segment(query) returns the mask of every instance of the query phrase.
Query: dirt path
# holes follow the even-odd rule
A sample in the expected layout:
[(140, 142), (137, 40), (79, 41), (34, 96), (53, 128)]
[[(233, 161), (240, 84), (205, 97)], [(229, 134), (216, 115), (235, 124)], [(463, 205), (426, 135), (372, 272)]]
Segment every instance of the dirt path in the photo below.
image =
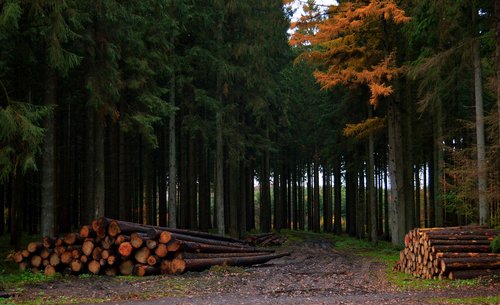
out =
[[(145, 278), (109, 278), (105, 277), (75, 278), (38, 285), (30, 289), (30, 295), (42, 295), (45, 300), (63, 295), (73, 304), (75, 298), (86, 304), (93, 304), (98, 299), (106, 299), (108, 304), (142, 305), (147, 304), (440, 304), (430, 298), (497, 295), (500, 290), (499, 283), (471, 290), (457, 289), (447, 289), (446, 291), (400, 292), (385, 281), (384, 265), (350, 253), (336, 251), (328, 239), (306, 238), (303, 242), (293, 243), (277, 251), (290, 251), (293, 255), (274, 260), (266, 264), (245, 269), (237, 268), (225, 268), (199, 273), (190, 273), (180, 276), (161, 276)], [(87, 298), (84, 302), (81, 297)]]

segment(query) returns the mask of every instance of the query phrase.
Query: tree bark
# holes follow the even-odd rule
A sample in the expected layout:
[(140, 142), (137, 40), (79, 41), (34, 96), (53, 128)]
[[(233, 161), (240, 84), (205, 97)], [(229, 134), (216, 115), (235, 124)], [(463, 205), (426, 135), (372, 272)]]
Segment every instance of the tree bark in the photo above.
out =
[(263, 232), (269, 232), (271, 229), (271, 209), (270, 186), (269, 158), (269, 153), (266, 149), (262, 158), (261, 170), (260, 181), (260, 230)]
[(341, 191), (342, 193), (341, 170), (341, 160), (338, 156), (334, 162), (334, 174), (333, 172), (334, 178), (334, 230), (335, 234), (342, 234), (342, 225), (341, 204), (342, 196)]
[[(487, 199), (487, 171), (486, 156), (485, 133), (484, 120), (482, 79), (481, 72), (481, 65), (479, 51), (479, 43), (478, 38), (473, 43), (474, 78), (476, 121), (477, 156), (478, 191), (479, 211), (479, 222), (481, 225), (485, 225), (489, 224), (489, 207)], [(474, 9), (474, 19), (476, 13)]]
[[(173, 228), (177, 228), (177, 202), (176, 198), (177, 178), (176, 145), (176, 133), (175, 112), (171, 113), (169, 119), (169, 170), (168, 193), (168, 222), (169, 226)], [(173, 73), (170, 82), (170, 87), (169, 102), (172, 107), (175, 107), (175, 91), (176, 87), (175, 82), (175, 73)], [(173, 35), (171, 40), (173, 43)]]
[(94, 219), (101, 217), (105, 215), (104, 194), (105, 177), (104, 176), (104, 153), (105, 155), (104, 146), (105, 124), (105, 118), (97, 111), (93, 114), (96, 116), (95, 123), (95, 136), (94, 143), (95, 147), (94, 154), (95, 152), (94, 163), (94, 183), (93, 214)]
[[(375, 180), (374, 182), (375, 174), (375, 168), (374, 135), (370, 132), (368, 140), (368, 154), (367, 175), (368, 191), (370, 216), (370, 238), (373, 243), (377, 243), (377, 204), (376, 197)], [(373, 106), (369, 105), (369, 117), (372, 117), (372, 107)]]
[(405, 210), (404, 197), (401, 193), (401, 178), (402, 173), (401, 164), (402, 164), (400, 154), (401, 147), (400, 134), (400, 125), (398, 111), (396, 108), (395, 102), (391, 97), (389, 100), (388, 114), (389, 162), (389, 167), (391, 186), (390, 219), (391, 241), (394, 245), (402, 245), (405, 232)]
[(216, 208), (217, 223), (218, 235), (225, 235), (224, 207), (224, 153), (223, 132), (222, 113), (220, 110), (216, 115), (216, 198), (215, 202)]
[[(54, 153), (55, 137), (55, 116), (53, 112), (45, 118), (45, 129), (44, 152), (42, 156), (42, 161), (41, 194), (42, 198), (41, 217), (41, 236), (55, 236), (55, 157)], [(56, 106), (56, 85), (57, 79), (55, 71), (51, 68), (47, 66), (46, 71), (45, 105), (50, 106)]]
[(206, 143), (202, 140), (200, 140), (201, 145), (201, 151), (199, 161), (199, 227), (200, 231), (207, 232), (210, 227), (210, 184), (208, 172), (208, 151)]

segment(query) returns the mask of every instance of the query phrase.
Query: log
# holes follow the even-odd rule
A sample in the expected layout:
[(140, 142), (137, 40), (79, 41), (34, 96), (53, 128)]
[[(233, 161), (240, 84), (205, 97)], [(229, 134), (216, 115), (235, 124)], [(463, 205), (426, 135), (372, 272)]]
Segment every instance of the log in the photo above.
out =
[(95, 232), (92, 228), (91, 226), (87, 225), (83, 225), (80, 229), (79, 233), (80, 237), (85, 238), (91, 237), (95, 237), (96, 236)]
[(491, 241), (495, 238), (494, 237), (489, 235), (457, 235), (443, 234), (445, 235), (437, 234), (426, 235), (423, 236), (425, 240), (439, 239), (442, 240), (487, 240)]
[(101, 270), (101, 266), (99, 262), (100, 261), (93, 260), (92, 261), (88, 263), (87, 267), (89, 271), (90, 272), (94, 274), (99, 274), (100, 270)]
[(92, 256), (93, 260), (97, 260), (97, 261), (101, 259), (102, 257), (102, 249), (99, 247), (95, 247), (92, 253)]
[(22, 261), (22, 262), (17, 265), (19, 265), (19, 269), (22, 271), (28, 270), (26, 269), (29, 267), (29, 263), (26, 261)]
[(432, 251), (435, 252), (490, 252), (490, 248), (489, 245), (437, 245), (432, 247)]
[(50, 263), (48, 259), (42, 259), (42, 266), (45, 267), (49, 265), (50, 265)]
[(156, 267), (148, 265), (144, 265), (138, 264), (134, 266), (133, 274), (137, 276), (142, 276), (155, 275), (160, 274), (160, 269)]
[(158, 242), (156, 240), (152, 239), (148, 239), (146, 242), (146, 245), (148, 249), (153, 250), (158, 246)]
[(164, 244), (158, 244), (157, 248), (155, 249), (155, 253), (158, 257), (162, 258), (166, 256), (168, 254), (168, 250), (166, 245)]
[(198, 271), (210, 268), (212, 266), (217, 265), (240, 266), (249, 266), (257, 264), (261, 264), (266, 262), (270, 260), (290, 255), (290, 253), (284, 253), (280, 254), (268, 254), (260, 256), (239, 257), (217, 258), (190, 259), (184, 259), (186, 267), (184, 271)]
[(142, 247), (142, 246), (144, 242), (143, 235), (141, 235), (138, 233), (132, 233), (130, 236), (130, 243), (132, 246), (133, 247), (137, 249)]
[(101, 241), (101, 246), (102, 248), (107, 250), (111, 249), (111, 248), (115, 243), (115, 238), (112, 237), (108, 235)]
[(51, 237), (45, 236), (47, 237), (43, 237), (42, 242), (44, 247), (47, 248), (54, 248), (57, 238), (53, 237)]
[(101, 253), (101, 258), (104, 259), (108, 259), (108, 258), (110, 255), (110, 250), (103, 250)]
[(64, 243), (68, 245), (80, 244), (84, 241), (83, 240), (78, 233), (66, 233), (64, 237)]
[(22, 262), (23, 261), (25, 257), (24, 258), (21, 251), (17, 251), (19, 252), (15, 252), (13, 256), (14, 262), (18, 264)]
[(136, 252), (134, 257), (137, 262), (141, 264), (146, 264), (148, 259), (150, 255), (150, 251), (147, 247), (143, 247), (136, 251)]
[(34, 255), (33, 257), (32, 255), (30, 262), (31, 266), (35, 267), (36, 268), (40, 267), (42, 263), (42, 258), (38, 255)]
[(182, 241), (182, 250), (188, 252), (216, 253), (243, 253), (266, 252), (274, 252), (273, 250), (261, 249), (249, 247), (236, 247), (221, 246), (192, 242), (186, 241)]
[(72, 255), (72, 251), (65, 251), (62, 255), (61, 253), (60, 260), (62, 264), (64, 264), (69, 265), (73, 258)]
[(39, 242), (30, 242), (27, 247), (28, 252), (30, 253), (34, 253), (41, 249), (43, 247), (43, 243)]
[[(118, 234), (121, 232), (129, 232), (128, 234), (136, 232), (147, 233), (152, 228), (156, 230), (163, 231), (167, 231), (173, 233), (202, 238), (214, 240), (224, 241), (232, 243), (244, 244), (243, 241), (236, 239), (228, 237), (211, 234), (203, 232), (193, 231), (181, 229), (176, 229), (165, 227), (153, 226), (140, 224), (118, 220), (111, 219), (107, 218), (107, 222), (109, 223), (108, 230), (108, 235), (115, 236), (110, 233), (110, 227), (114, 222), (113, 227), (118, 227), (118, 230), (113, 229), (113, 234)], [(115, 231), (119, 231), (118, 233)]]
[(73, 259), (70, 264), (70, 267), (73, 272), (78, 273), (82, 270), (83, 265), (81, 261), (78, 259)]
[(131, 260), (126, 260), (122, 262), (119, 267), (120, 274), (125, 275), (131, 275), (133, 271), (134, 265), (133, 261)]
[(181, 248), (182, 244), (180, 241), (176, 240), (172, 240), (167, 244), (167, 248), (168, 252), (175, 252), (179, 250)]
[(453, 280), (458, 279), (470, 279), (482, 276), (500, 276), (500, 269), (479, 269), (477, 270), (459, 270), (451, 271), (448, 276), (448, 278)]
[(237, 257), (241, 257), (260, 256), (266, 255), (270, 254), (266, 252), (244, 253), (191, 253), (185, 252), (181, 254), (182, 258), (187, 259), (192, 259), (213, 258), (226, 258)]
[(80, 260), (83, 264), (87, 264), (89, 260), (88, 257), (89, 256), (83, 255), (80, 256)]
[(431, 246), (434, 245), (484, 245), (488, 246), (490, 245), (490, 241), (486, 239), (480, 240), (482, 239), (471, 239), (463, 240), (443, 239), (430, 239), (429, 242)]
[(106, 268), (104, 272), (106, 276), (116, 276), (118, 273), (117, 269), (114, 267), (110, 266)]
[(161, 274), (180, 274), (184, 273), (186, 269), (186, 265), (185, 260), (179, 259), (175, 259), (171, 260), (163, 260), (160, 269)]
[(147, 234), (148, 232), (152, 227), (153, 226), (147, 226), (134, 223), (130, 222), (116, 220), (110, 219), (108, 217), (107, 222), (109, 223), (108, 228), (108, 234), (113, 237), (118, 235), (121, 234), (130, 235), (134, 233), (143, 233)]
[(21, 254), (23, 258), (28, 258), (30, 256), (30, 252), (28, 250), (24, 249), (22, 251), (21, 249)]
[(40, 256), (44, 259), (50, 258), (49, 257), (51, 253), (50, 249), (43, 247), (40, 252)]
[(158, 256), (154, 255), (150, 255), (147, 260), (147, 264), (151, 266), (153, 266), (160, 263), (161, 261), (161, 260)]
[(101, 239), (104, 239), (106, 235), (109, 223), (108, 219), (104, 218), (106, 217), (102, 217), (100, 218), (92, 221), (92, 227), (95, 232), (96, 232), (96, 236)]
[(60, 264), (60, 256), (55, 252), (54, 252), (50, 255), (49, 260), (49, 262), (51, 266), (55, 267)]
[(110, 255), (107, 259), (107, 264), (110, 265), (110, 266), (115, 264), (117, 259), (115, 255)]
[(500, 260), (495, 257), (470, 257), (466, 258), (443, 258), (440, 260), (441, 272), (448, 272), (454, 270), (484, 269), (500, 269)]
[(470, 253), (464, 252), (440, 252), (436, 253), (436, 258), (457, 258), (478, 257), (494, 257), (500, 260), (500, 254), (494, 253), (482, 253), (468, 252)]
[(132, 253), (134, 248), (132, 246), (130, 242), (125, 242), (121, 243), (118, 249), (119, 254), (123, 257), (129, 257)]
[(56, 274), (56, 270), (55, 267), (49, 264), (50, 265), (47, 265), (44, 269), (44, 275), (47, 276), (54, 276)]
[(90, 240), (87, 240), (83, 243), (82, 248), (82, 252), (87, 256), (91, 256), (91, 255), (93, 251), (95, 246), (94, 242)]
[(119, 245), (124, 242), (130, 242), (130, 236), (122, 235), (118, 235), (115, 239), (115, 245)]

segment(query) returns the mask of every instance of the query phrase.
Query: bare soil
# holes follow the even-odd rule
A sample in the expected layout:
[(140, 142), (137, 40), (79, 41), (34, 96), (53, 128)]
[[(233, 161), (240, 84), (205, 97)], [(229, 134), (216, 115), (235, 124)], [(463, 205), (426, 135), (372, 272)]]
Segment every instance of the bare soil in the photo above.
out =
[(57, 279), (51, 282), (27, 287), (15, 300), (19, 302), (31, 300), (40, 300), (43, 304), (48, 302), (93, 304), (104, 301), (110, 304), (140, 305), (145, 304), (441, 304), (436, 298), (457, 298), (500, 295), (500, 282), (496, 280), (483, 281), (472, 289), (456, 288), (452, 287), (411, 291), (402, 291), (386, 281), (386, 264), (374, 262), (368, 258), (344, 251), (337, 251), (329, 239), (318, 237), (310, 237), (301, 242), (289, 242), (284, 246), (277, 248), (277, 252), (290, 251), (292, 255), (249, 268), (240, 268), (222, 267), (199, 273), (189, 273), (179, 276), (158, 276), (141, 278), (133, 277), (113, 277), (95, 276), (86, 278), (69, 276)]

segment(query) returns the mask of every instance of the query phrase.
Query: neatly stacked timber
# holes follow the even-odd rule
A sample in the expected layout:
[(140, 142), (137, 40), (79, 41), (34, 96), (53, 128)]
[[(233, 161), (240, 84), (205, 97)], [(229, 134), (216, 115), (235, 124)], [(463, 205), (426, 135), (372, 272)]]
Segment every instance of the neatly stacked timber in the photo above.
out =
[(400, 254), (400, 260), (396, 263), (395, 270), (411, 274), (418, 277), (427, 278), (440, 278), (447, 277), (451, 279), (461, 279), (472, 278), (485, 275), (493, 275), (500, 274), (500, 254), (491, 253), (490, 244), (493, 239), (500, 233), (500, 230), (495, 230), (482, 226), (468, 226), (464, 227), (420, 228), (411, 230), (404, 238), (405, 247)]
[(145, 225), (105, 218), (100, 218), (87, 225), (83, 226), (78, 233), (69, 233), (62, 237), (44, 237), (42, 241), (29, 243), (27, 248), (14, 254), (13, 259), (24, 270), (29, 268), (34, 272), (43, 272), (47, 275), (52, 275), (58, 272), (72, 274), (88, 273), (112, 275), (135, 275), (142, 276), (160, 274), (179, 274), (188, 271), (197, 271), (207, 269), (214, 265), (226, 265), (247, 266), (264, 263), (272, 259), (278, 258), (289, 254), (275, 254), (273, 250), (257, 248), (245, 244), (242, 240), (200, 232)]
[(248, 236), (245, 239), (245, 243), (249, 245), (256, 246), (279, 246), (283, 244), (286, 240), (286, 237), (278, 235), (279, 234), (273, 233), (265, 233), (261, 234)]

